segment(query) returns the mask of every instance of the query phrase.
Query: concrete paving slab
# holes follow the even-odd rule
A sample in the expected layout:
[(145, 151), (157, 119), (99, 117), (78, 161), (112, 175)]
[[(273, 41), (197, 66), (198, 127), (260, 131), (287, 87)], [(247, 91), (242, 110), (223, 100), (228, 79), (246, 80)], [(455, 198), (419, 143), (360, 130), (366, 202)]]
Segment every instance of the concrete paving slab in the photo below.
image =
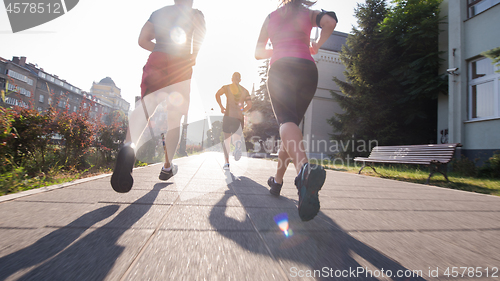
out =
[(250, 231), (223, 231), (219, 232), (211, 231), (160, 231), (146, 248), (144, 252), (130, 271), (126, 280), (144, 280), (146, 277), (151, 280), (287, 280), (281, 271), (279, 263), (273, 259), (257, 233)]
[[(137, 255), (142, 246), (152, 234), (153, 230), (116, 230), (101, 228), (89, 230), (78, 239), (71, 244), (64, 248), (56, 248), (57, 251), (49, 252), (50, 257), (41, 254), (37, 251), (50, 250), (51, 245), (57, 244), (57, 240), (44, 241), (43, 245), (34, 244), (32, 248), (28, 247), (21, 251), (14, 253), (15, 257), (9, 261), (13, 262), (17, 260), (17, 264), (9, 263), (13, 269), (6, 272), (7, 274), (14, 270), (18, 270), (11, 275), (12, 280), (119, 280), (128, 268), (128, 266)], [(32, 263), (36, 263), (34, 268), (27, 272), (20, 266), (28, 265), (26, 261), (30, 261), (33, 259)]]
[(322, 211), (328, 216), (334, 218), (339, 225), (347, 231), (400, 231), (423, 230), (453, 230), (476, 229), (487, 229), (498, 228), (500, 225), (500, 221), (497, 214), (481, 213), (476, 213), (472, 214), (466, 213), (462, 213), (458, 216), (456, 212), (450, 212), (394, 211), (383, 211), (345, 210), (327, 210)]
[[(480, 231), (475, 230), (471, 231), (431, 231), (425, 232), (425, 234), (455, 245), (488, 258), (490, 259), (498, 265), (500, 264), (500, 244), (496, 242), (500, 236), (500, 230), (489, 230), (485, 229)], [(500, 270), (499, 272), (498, 277), (500, 279)]]
[(96, 203), (100, 202), (115, 203), (126, 203), (147, 204), (171, 204), (178, 197), (179, 193), (175, 192), (163, 191), (163, 184), (156, 184), (157, 192), (153, 186), (148, 189), (132, 189), (130, 192), (121, 194), (115, 192), (111, 189), (103, 190), (92, 190), (92, 191), (80, 189), (62, 189), (57, 192), (47, 192), (34, 197), (33, 196), (20, 199), (19, 201), (30, 202), (52, 202), (75, 203)]
[[(111, 213), (108, 209), (108, 212), (100, 213), (95, 216), (86, 216), (82, 218), (83, 215), (90, 211), (95, 209), (94, 204), (86, 203), (82, 204), (78, 203), (52, 202), (33, 202), (11, 201), (0, 204), (0, 213), (2, 216), (0, 223), (0, 227), (5, 228), (24, 228), (22, 227), (37, 228), (44, 227), (47, 225), (67, 225), (80, 218), (83, 221), (91, 223), (109, 216)], [(118, 207), (116, 206), (110, 209), (115, 211)]]
[(168, 217), (160, 227), (163, 230), (207, 230), (230, 231), (250, 231), (254, 230), (253, 224), (249, 221), (244, 208), (240, 207), (214, 206), (174, 206), (170, 212)]
[(186, 191), (182, 192), (176, 204), (179, 205), (202, 206), (219, 206), (242, 207), (241, 203), (236, 196), (229, 197), (229, 200), (222, 200), (226, 194), (235, 194), (231, 191), (227, 190), (223, 192), (222, 191), (216, 192), (202, 192)]
[[(414, 270), (421, 270), (426, 279), (431, 277), (429, 270), (433, 270), (438, 269), (438, 277), (430, 280), (450, 280), (450, 277), (444, 275), (447, 268), (458, 267), (477, 268), (475, 267), (489, 268), (490, 272), (493, 267), (498, 267), (498, 262), (483, 254), (479, 254), (468, 250), (462, 246), (442, 240), (426, 234), (410, 232), (411, 233), (383, 233), (374, 232), (370, 233), (352, 233), (351, 236), (365, 244), (371, 245), (372, 248), (394, 259), (407, 268)], [(476, 280), (474, 277), (469, 279)]]

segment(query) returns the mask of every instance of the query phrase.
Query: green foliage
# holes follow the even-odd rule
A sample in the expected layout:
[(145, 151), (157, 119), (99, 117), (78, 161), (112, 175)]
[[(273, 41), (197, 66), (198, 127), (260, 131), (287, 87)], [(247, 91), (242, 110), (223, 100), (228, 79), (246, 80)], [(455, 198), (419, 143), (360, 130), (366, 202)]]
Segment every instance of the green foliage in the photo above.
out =
[(493, 177), (500, 178), (500, 153), (496, 153), (490, 158), (489, 159), (489, 163), (491, 167), (491, 173)]
[[(438, 74), (439, 60), (438, 46), (439, 0), (394, 0), (391, 8), (387, 7), (385, 0), (367, 0), (365, 4), (358, 4), (355, 14), (358, 19), (359, 29), (354, 28), (340, 54), (341, 59), (346, 67), (345, 75), (346, 83), (337, 78), (333, 79), (341, 89), (342, 94), (332, 92), (333, 97), (344, 111), (332, 117), (328, 122), (333, 128), (332, 140), (343, 141), (354, 139), (366, 142), (377, 140), (379, 145), (416, 144), (435, 142), (437, 118), (437, 95), (446, 90), (446, 80)], [(345, 151), (353, 151), (348, 147)]]
[[(12, 109), (0, 107), (0, 193), (4, 194), (52, 184), (73, 179), (86, 172), (96, 164), (87, 163), (89, 159), (96, 158), (98, 163), (99, 153), (103, 153), (104, 166), (111, 162), (114, 154), (116, 154), (125, 137), (128, 122), (119, 113), (107, 117), (108, 125), (102, 123), (100, 118), (94, 119), (89, 117), (90, 107), (84, 108), (77, 112), (69, 113), (68, 108), (60, 109), (50, 106), (48, 110), (42, 113), (30, 108), (16, 107)], [(57, 97), (52, 104), (58, 104)], [(87, 157), (93, 152), (93, 157)]]
[(196, 145), (190, 144), (192, 145), (186, 145), (186, 151), (188, 155), (190, 155), (198, 153), (202, 151), (202, 149), (201, 145)]
[(222, 143), (224, 139), (224, 135), (222, 129), (222, 122), (218, 121), (214, 121), (212, 124), (212, 128), (208, 130), (207, 129), (206, 135), (207, 133), (207, 139), (210, 140), (209, 146), (213, 146), (217, 144)]
[(14, 120), (15, 113), (12, 109), (0, 107), (0, 173), (2, 173), (9, 170), (9, 162), (12, 155), (12, 148), (10, 145), (11, 142), (16, 136), (13, 130), (12, 124)]
[(499, 67), (499, 69), (495, 71), (499, 73), (500, 73), (500, 47), (498, 47), (482, 53), (480, 54), (491, 59), (493, 64), (496, 64), (497, 67)]
[(454, 172), (467, 177), (476, 177), (478, 174), (478, 170), (474, 162), (468, 158), (464, 157), (465, 158), (457, 159), (453, 159), (451, 163), (452, 168)]
[(479, 168), (478, 173), (479, 176), (483, 177), (500, 178), (500, 152), (496, 152), (493, 156), (489, 158), (483, 166)]
[(58, 134), (59, 133), (64, 141), (64, 154), (63, 154), (65, 162), (70, 165), (83, 165), (83, 157), (87, 152), (92, 143), (94, 135), (93, 129), (93, 124), (90, 122), (87, 114), (82, 114), (73, 113), (68, 115), (62, 114), (56, 121)]
[(112, 161), (112, 157), (118, 152), (125, 139), (128, 126), (127, 119), (122, 116), (121, 112), (116, 111), (109, 114), (104, 117), (104, 124), (98, 124), (97, 135), (97, 141), (96, 146), (104, 156), (104, 160), (108, 162)]

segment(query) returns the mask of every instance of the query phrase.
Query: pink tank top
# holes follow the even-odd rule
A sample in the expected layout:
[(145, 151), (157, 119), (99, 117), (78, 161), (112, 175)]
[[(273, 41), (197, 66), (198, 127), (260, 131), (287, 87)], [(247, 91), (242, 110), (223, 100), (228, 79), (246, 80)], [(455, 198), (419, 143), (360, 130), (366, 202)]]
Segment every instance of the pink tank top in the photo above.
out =
[(312, 25), (310, 18), (309, 10), (305, 8), (300, 8), (297, 12), (289, 11), (287, 13), (297, 13), (293, 16), (289, 15), (283, 16), (282, 11), (283, 7), (270, 14), (270, 18), (268, 28), (269, 37), (273, 46), (273, 54), (270, 63), (271, 64), (281, 58), (286, 57), (293, 57), (307, 59), (314, 62), (309, 50), (310, 42), (310, 36)]

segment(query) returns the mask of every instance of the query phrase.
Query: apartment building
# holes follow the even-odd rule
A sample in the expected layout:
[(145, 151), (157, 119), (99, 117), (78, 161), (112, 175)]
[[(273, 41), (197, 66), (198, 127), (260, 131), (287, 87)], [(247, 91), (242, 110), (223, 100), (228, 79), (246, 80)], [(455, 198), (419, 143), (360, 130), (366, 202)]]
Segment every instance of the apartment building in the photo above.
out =
[(0, 88), (4, 90), (5, 96), (0, 101), (0, 105), (5, 107), (19, 106), (27, 108), (31, 107), (41, 112), (47, 110), (49, 106), (53, 106), (60, 110), (68, 110), (69, 113), (78, 112), (81, 108), (85, 109), (89, 108), (89, 114), (91, 118), (103, 117), (107, 114), (116, 110), (122, 110), (127, 115), (130, 104), (121, 98), (119, 89), (115, 86), (119, 90), (108, 94), (120, 102), (109, 102), (106, 96), (107, 92), (104, 90), (98, 93), (87, 92), (60, 78), (56, 75), (47, 73), (43, 69), (31, 63), (27, 63), (26, 57), (13, 57), (12, 61), (0, 58)]
[(444, 51), (444, 63), (440, 73), (449, 73), (449, 89), (447, 95), (440, 95), (438, 102), (438, 140), (442, 143), (462, 143), (459, 156), (464, 156), (471, 160), (478, 160), (477, 164), (480, 165), (494, 153), (500, 149), (500, 66), (493, 64), (491, 59), (485, 56), (485, 52), (500, 48), (500, 38), (498, 31), (500, 24), (500, 0), (444, 0), (441, 7), (442, 16), (446, 16), (445, 21), (440, 28), (442, 32), (439, 40), (440, 50)]

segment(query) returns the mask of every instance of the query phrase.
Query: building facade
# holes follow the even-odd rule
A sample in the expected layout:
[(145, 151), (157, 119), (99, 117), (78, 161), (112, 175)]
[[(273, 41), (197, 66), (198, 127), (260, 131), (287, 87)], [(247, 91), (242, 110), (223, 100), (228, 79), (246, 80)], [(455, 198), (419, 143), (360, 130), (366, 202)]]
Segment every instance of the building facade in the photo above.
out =
[(29, 68), (26, 64), (26, 57), (17, 58), (19, 57), (14, 57), (12, 61), (0, 58), (0, 88), (2, 91), (2, 96), (0, 103), (4, 106), (20, 106), (26, 108), (28, 108), (35, 96), (34, 95), (36, 88), (37, 77), (36, 73)]
[(477, 164), (480, 165), (494, 153), (500, 150), (500, 66), (492, 64), (492, 60), (486, 57), (483, 53), (500, 47), (500, 38), (498, 31), (500, 24), (500, 0), (444, 0), (441, 7), (442, 16), (446, 16), (445, 21), (440, 28), (443, 32), (440, 38), (440, 50), (445, 53), (443, 66), (440, 73), (449, 73), (449, 87), (447, 95), (440, 95), (438, 102), (438, 140), (442, 143), (461, 143), (459, 157), (464, 156), (471, 160), (478, 160)]
[(19, 106), (27, 108), (31, 107), (41, 112), (46, 111), (51, 105), (61, 111), (66, 110), (70, 113), (77, 112), (81, 109), (89, 109), (89, 116), (94, 119), (103, 117), (110, 112), (123, 108), (123, 112), (127, 114), (129, 105), (126, 101), (120, 101), (119, 107), (95, 94), (84, 91), (55, 75), (47, 73), (36, 65), (26, 62), (26, 57), (15, 57), (10, 61), (0, 57), (0, 88), (5, 92), (0, 101), (0, 105), (6, 107)]
[(98, 98), (102, 102), (116, 110), (122, 111), (123, 113), (127, 115), (130, 108), (130, 103), (121, 97), (121, 89), (116, 86), (114, 82), (110, 77), (103, 78), (99, 83), (93, 82), (92, 86), (90, 90), (90, 94)]

